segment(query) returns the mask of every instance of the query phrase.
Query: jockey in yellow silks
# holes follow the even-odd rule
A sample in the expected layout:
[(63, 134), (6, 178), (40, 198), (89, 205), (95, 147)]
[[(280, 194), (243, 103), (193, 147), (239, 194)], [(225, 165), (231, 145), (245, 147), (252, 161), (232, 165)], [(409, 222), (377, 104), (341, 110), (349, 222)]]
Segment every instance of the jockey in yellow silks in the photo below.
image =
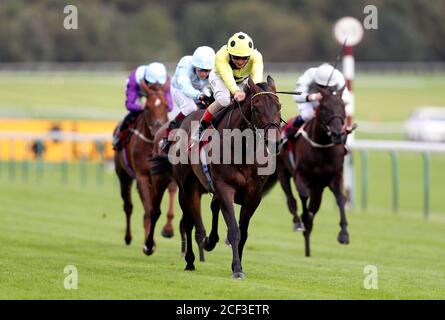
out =
[(238, 32), (228, 39), (227, 44), (221, 47), (216, 54), (215, 61), (215, 66), (209, 75), (209, 80), (215, 101), (207, 108), (200, 121), (199, 129), (192, 138), (195, 142), (199, 141), (202, 133), (210, 124), (214, 114), (221, 109), (229, 105), (232, 97), (236, 101), (240, 102), (244, 100), (246, 96), (244, 89), (247, 85), (249, 75), (255, 83), (263, 82), (263, 61), (261, 53), (254, 47), (253, 40), (246, 34), (242, 32)]

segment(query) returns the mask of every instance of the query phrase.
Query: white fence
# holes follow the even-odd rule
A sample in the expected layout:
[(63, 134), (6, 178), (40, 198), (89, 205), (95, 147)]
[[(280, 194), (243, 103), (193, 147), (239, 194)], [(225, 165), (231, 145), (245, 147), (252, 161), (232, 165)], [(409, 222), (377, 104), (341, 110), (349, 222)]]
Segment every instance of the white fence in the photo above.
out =
[[(390, 153), (391, 163), (392, 195), (392, 207), (394, 212), (399, 211), (399, 169), (398, 152), (412, 152), (421, 154), (423, 161), (423, 209), (424, 217), (427, 218), (430, 210), (430, 193), (431, 185), (430, 154), (433, 153), (445, 154), (445, 143), (425, 142), (397, 141), (385, 140), (386, 141), (370, 140), (355, 140), (348, 144), (352, 151), (359, 151), (361, 158), (361, 206), (362, 210), (367, 210), (368, 188), (368, 151), (380, 151)], [(352, 189), (352, 194), (355, 194), (355, 187), (353, 184)]]
[(401, 141), (383, 140), (385, 141), (375, 140), (353, 140), (348, 146), (353, 150), (368, 150), (391, 151), (407, 151), (425, 153), (445, 153), (445, 143), (423, 142)]

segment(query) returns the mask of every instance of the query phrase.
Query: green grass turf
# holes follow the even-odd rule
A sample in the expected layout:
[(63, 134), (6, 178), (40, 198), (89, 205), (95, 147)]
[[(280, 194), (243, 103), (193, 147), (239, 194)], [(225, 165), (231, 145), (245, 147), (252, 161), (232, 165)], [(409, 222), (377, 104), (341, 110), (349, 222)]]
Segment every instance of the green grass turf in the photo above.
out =
[[(89, 168), (87, 181), (83, 185), (80, 177), (80, 167), (72, 167), (66, 184), (61, 183), (61, 170), (56, 166), (47, 167), (40, 178), (33, 166), (26, 180), (19, 170), (12, 180), (3, 165), (0, 178), (0, 247), (0, 299), (255, 299), (442, 299), (445, 295), (445, 205), (437, 188), (432, 196), (438, 199), (428, 220), (423, 219), (421, 210), (409, 207), (410, 191), (416, 189), (416, 176), (412, 175), (402, 186), (403, 195), (402, 210), (395, 215), (386, 208), (390, 195), (379, 187), (385, 172), (377, 170), (373, 173), (372, 193), (380, 200), (371, 204), (366, 212), (358, 210), (348, 212), (351, 243), (347, 247), (337, 243), (339, 217), (331, 194), (326, 190), (322, 208), (316, 217), (312, 240), (312, 258), (304, 257), (302, 234), (291, 231), (291, 216), (287, 211), (283, 193), (278, 186), (265, 198), (251, 221), (243, 262), (243, 269), (247, 277), (244, 281), (231, 280), (231, 249), (223, 243), (226, 230), (222, 217), (219, 226), (221, 240), (213, 252), (206, 253), (206, 263), (196, 262), (197, 271), (184, 272), (185, 262), (180, 255), (180, 241), (177, 232), (172, 240), (160, 237), (160, 227), (164, 224), (166, 203), (156, 232), (157, 250), (152, 257), (142, 255), (141, 247), (143, 242), (142, 209), (134, 188), (133, 244), (127, 247), (123, 241), (125, 220), (116, 180), (112, 172), (105, 172), (103, 184), (97, 184), (97, 167)], [(63, 271), (66, 265), (76, 265), (79, 275), (78, 290), (65, 290), (63, 284), (65, 275)], [(378, 290), (365, 290), (363, 284), (365, 277), (363, 270), (366, 265), (375, 265), (378, 269)], [(209, 196), (204, 196), (202, 207), (206, 227), (210, 230)], [(177, 231), (180, 214), (177, 209), (175, 225)], [(376, 157), (375, 164), (385, 160)]]
[[(26, 73), (14, 73), (4, 72), (0, 74), (0, 117), (76, 118), (89, 119), (118, 119), (125, 114), (124, 102), (125, 84), (128, 75), (124, 73), (86, 73), (82, 72)], [(404, 121), (416, 107), (426, 105), (445, 105), (445, 75), (416, 75), (408, 74), (404, 75), (388, 74), (358, 74), (354, 83), (354, 92), (356, 96), (356, 110), (355, 117), (360, 120), (377, 121)], [(298, 74), (273, 74), (278, 90), (294, 90)], [(296, 106), (291, 97), (287, 95), (282, 95), (281, 99), (283, 106), (283, 118), (288, 118), (296, 113)]]

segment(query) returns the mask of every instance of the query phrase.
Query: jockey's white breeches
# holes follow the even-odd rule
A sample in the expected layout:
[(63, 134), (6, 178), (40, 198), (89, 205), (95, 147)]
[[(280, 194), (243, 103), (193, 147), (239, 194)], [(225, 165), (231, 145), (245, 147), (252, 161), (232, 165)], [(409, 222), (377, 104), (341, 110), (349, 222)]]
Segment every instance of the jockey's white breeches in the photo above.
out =
[[(225, 107), (229, 105), (231, 101), (231, 94), (229, 90), (221, 78), (216, 74), (214, 70), (212, 70), (209, 75), (209, 82), (215, 99), (218, 103), (220, 106)], [(240, 90), (244, 90), (244, 89), (247, 84), (248, 79), (247, 79), (242, 82), (238, 83), (238, 88), (239, 86)]]
[(175, 104), (178, 108), (183, 114), (185, 116), (187, 116), (198, 109), (198, 108), (194, 100), (188, 97), (180, 90), (173, 87), (171, 89), (172, 98)]

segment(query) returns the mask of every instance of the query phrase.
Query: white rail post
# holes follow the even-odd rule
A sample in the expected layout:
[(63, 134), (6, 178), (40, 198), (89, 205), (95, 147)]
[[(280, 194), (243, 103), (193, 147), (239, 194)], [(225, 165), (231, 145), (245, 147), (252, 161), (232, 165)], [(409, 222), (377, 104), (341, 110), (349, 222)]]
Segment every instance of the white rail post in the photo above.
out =
[[(355, 62), (353, 54), (353, 47), (361, 41), (363, 36), (363, 28), (360, 22), (356, 18), (350, 17), (344, 17), (338, 20), (333, 29), (335, 37), (339, 43), (344, 44), (343, 55), (343, 73), (346, 82), (346, 86), (350, 93), (351, 100), (347, 108), (347, 114), (346, 123), (349, 128), (352, 124), (352, 120), (355, 108), (354, 97), (352, 86), (355, 70)], [(347, 201), (352, 209), (354, 206), (355, 195), (354, 180), (354, 171), (352, 155), (348, 154), (345, 158), (344, 167), (344, 184)], [(348, 138), (348, 144), (354, 141), (354, 132)]]

